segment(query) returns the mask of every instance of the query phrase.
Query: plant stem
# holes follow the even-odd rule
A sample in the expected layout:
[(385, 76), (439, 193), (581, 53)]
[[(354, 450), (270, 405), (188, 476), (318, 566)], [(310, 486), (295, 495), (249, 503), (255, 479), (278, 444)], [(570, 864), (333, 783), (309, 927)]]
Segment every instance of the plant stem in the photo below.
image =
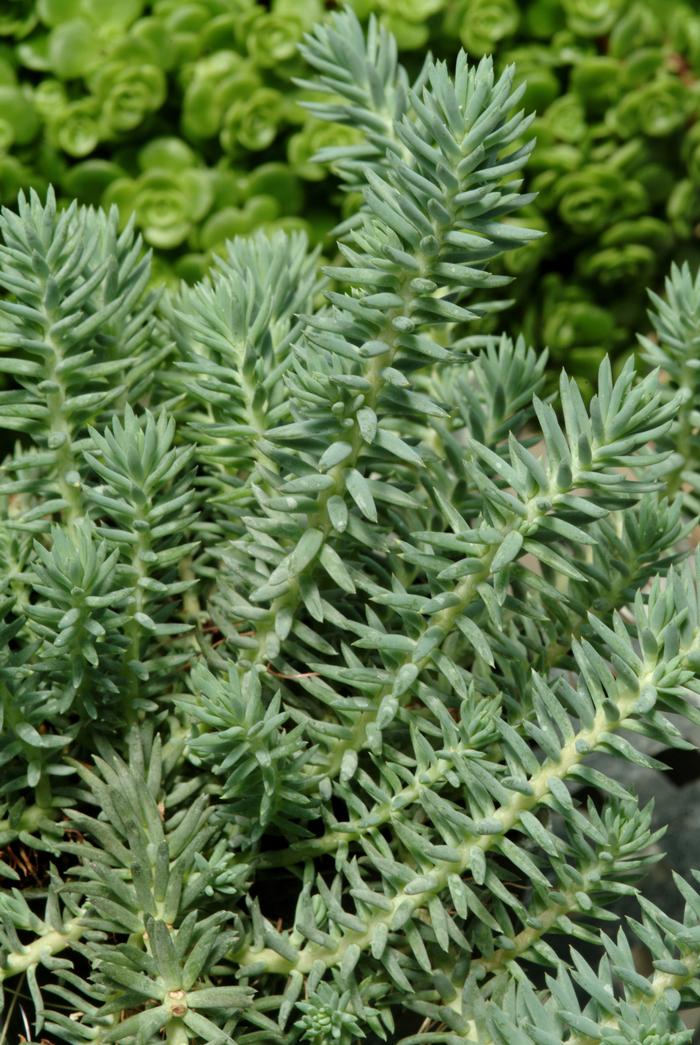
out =
[[(412, 889), (410, 882), (388, 899), (387, 909), (366, 918), (366, 927), (362, 931), (350, 930), (335, 941), (333, 947), (308, 942), (294, 962), (268, 947), (258, 951), (249, 948), (235, 956), (242, 966), (263, 963), (266, 972), (287, 974), (293, 970), (307, 974), (316, 961), (327, 967), (338, 965), (350, 946), (357, 947), (362, 952), (369, 948), (379, 924), (391, 925), (399, 910), (411, 909), (410, 917), (447, 888), (450, 876), (461, 877), (471, 866), (471, 849), (476, 846), (485, 853), (492, 849), (505, 834), (516, 826), (523, 812), (532, 810), (541, 804), (549, 792), (551, 779), (565, 780), (583, 762), (585, 757), (603, 743), (605, 735), (623, 727), (625, 720), (632, 715), (640, 694), (647, 687), (653, 687), (658, 661), (645, 664), (635, 686), (627, 686), (616, 700), (617, 719), (611, 722), (603, 706), (598, 708), (591, 726), (568, 736), (556, 761), (548, 758), (528, 780), (528, 794), (517, 792), (512, 799), (489, 815), (488, 819), (499, 821), (500, 829), (497, 833), (471, 834), (464, 837), (457, 848), (460, 854), (459, 860), (450, 860), (426, 874), (417, 874), (417, 878), (426, 880), (425, 887)], [(691, 664), (700, 647), (700, 632), (682, 651), (684, 661)]]
[(23, 947), (22, 952), (13, 952), (5, 956), (4, 964), (0, 968), (0, 983), (12, 976), (25, 972), (37, 965), (45, 958), (55, 955), (80, 939), (84, 930), (84, 923), (80, 917), (76, 917), (65, 924), (63, 931), (52, 930), (38, 937), (29, 944)]
[(165, 1027), (167, 1045), (189, 1045), (190, 1037), (186, 1027), (179, 1018), (174, 1020), (169, 1020)]

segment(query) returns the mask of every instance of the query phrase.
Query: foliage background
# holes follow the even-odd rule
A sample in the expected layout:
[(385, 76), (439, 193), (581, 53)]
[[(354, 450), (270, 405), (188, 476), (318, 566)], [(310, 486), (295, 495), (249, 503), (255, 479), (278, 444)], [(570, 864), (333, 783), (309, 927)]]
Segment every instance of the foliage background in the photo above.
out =
[[(311, 94), (291, 82), (306, 71), (296, 48), (303, 34), (336, 4), (322, 0), (154, 0), (6, 0), (0, 22), (0, 201), (13, 202), (20, 187), (55, 185), (63, 198), (104, 205), (116, 202), (125, 218), (131, 212), (157, 256), (156, 278), (200, 278), (227, 237), (261, 227), (305, 228), (313, 241), (330, 248), (329, 229), (354, 208), (326, 167), (312, 161), (317, 150), (352, 140), (349, 130), (322, 123), (298, 105)], [(452, 60), (461, 45), (474, 57), (494, 52), (499, 66), (516, 60), (519, 77), (527, 77), (526, 106), (537, 110), (538, 147), (527, 175), (528, 186), (540, 194), (525, 219), (549, 232), (537, 249), (505, 257), (504, 268), (519, 276), (516, 307), (505, 321), (514, 332), (521, 328), (536, 346), (548, 344), (555, 367), (563, 363), (586, 382), (607, 350), (622, 358), (646, 323), (640, 287), (657, 286), (671, 259), (697, 259), (697, 225), (700, 218), (700, 133), (697, 129), (700, 61), (700, 15), (695, 4), (667, 0), (351, 0), (361, 19), (373, 12), (396, 34), (408, 70), (417, 72), (426, 48)]]

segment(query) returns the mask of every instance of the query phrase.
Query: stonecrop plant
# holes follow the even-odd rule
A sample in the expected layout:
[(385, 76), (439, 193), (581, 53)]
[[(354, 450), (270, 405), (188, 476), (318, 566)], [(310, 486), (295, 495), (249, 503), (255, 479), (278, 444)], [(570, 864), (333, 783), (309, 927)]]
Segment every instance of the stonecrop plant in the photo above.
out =
[[(565, 373), (556, 397), (543, 396), (546, 360), (517, 339), (460, 332), (506, 303), (491, 262), (540, 235), (515, 219), (530, 202), (521, 174), (532, 147), (512, 67), (496, 76), (491, 60), (427, 61), (413, 89), (397, 71), (396, 41), (372, 20), (366, 38), (355, 16), (344, 11), (306, 37), (324, 90), (343, 91), (367, 144), (335, 158), (364, 201), (338, 240), (342, 263), (320, 271), (302, 232), (236, 238), (206, 280), (178, 291), (149, 289), (149, 260), (132, 225), (119, 232), (118, 215), (29, 194), (0, 217), (0, 367), (18, 386), (0, 394), (0, 427), (16, 441), (1, 468), (0, 825), (0, 981), (5, 1041), (192, 1045), (393, 1042), (409, 1045), (681, 1045), (690, 1041), (681, 1013), (700, 999), (700, 874), (676, 880), (686, 911), (677, 921), (644, 897), (644, 874), (661, 854), (650, 808), (593, 763), (599, 753), (663, 769), (646, 744), (688, 749), (685, 724), (700, 722), (700, 578), (690, 539), (697, 502), (700, 281), (678, 267), (653, 305), (657, 338), (647, 341), (639, 374), (630, 358), (616, 378), (604, 359), (590, 404)], [(638, 897), (639, 915), (620, 925), (610, 906), (621, 897)], [(638, 943), (648, 951), (648, 969), (634, 963)]]

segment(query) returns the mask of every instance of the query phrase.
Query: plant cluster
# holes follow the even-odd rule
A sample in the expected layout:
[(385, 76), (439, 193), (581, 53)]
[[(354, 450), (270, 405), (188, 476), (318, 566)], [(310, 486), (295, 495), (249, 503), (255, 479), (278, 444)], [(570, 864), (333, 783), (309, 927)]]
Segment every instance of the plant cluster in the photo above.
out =
[[(506, 254), (498, 269), (518, 277), (515, 306), (506, 319), (536, 345), (547, 346), (556, 364), (564, 364), (588, 386), (606, 352), (620, 359), (635, 345), (635, 331), (647, 326), (638, 286), (659, 286), (670, 259), (700, 261), (696, 246), (700, 204), (697, 156), (697, 118), (700, 111), (700, 18), (694, 4), (664, 0), (458, 0), (454, 3), (403, 4), (406, 20), (411, 10), (429, 15), (430, 44), (440, 56), (453, 55), (456, 41), (473, 57), (493, 53), (499, 69), (514, 61), (520, 81), (527, 81), (525, 104), (539, 114), (534, 129), (538, 142), (528, 169), (527, 187), (538, 194), (521, 218), (548, 233), (536, 250)], [(407, 21), (398, 40), (412, 47), (412, 21)], [(384, 10), (382, 0), (362, 0), (361, 11)]]
[[(427, 60), (414, 90), (397, 69), (396, 42), (372, 19), (367, 34), (349, 11), (314, 29), (304, 48), (320, 70), (318, 115), (330, 119), (342, 86), (348, 123), (366, 138), (334, 160), (362, 203), (338, 241), (341, 263), (321, 270), (303, 232), (261, 232), (232, 240), (208, 276), (193, 286), (153, 289), (139, 234), (116, 214), (29, 194), (0, 215), (0, 367), (18, 386), (0, 394), (0, 425), (17, 439), (1, 468), (0, 825), (0, 981), (7, 1002), (4, 1026), (32, 1039), (95, 1044), (377, 1045), (687, 1045), (681, 1012), (700, 1001), (700, 874), (676, 881), (686, 909), (676, 921), (638, 891), (662, 836), (631, 792), (591, 763), (597, 752), (658, 769), (644, 741), (687, 750), (684, 723), (700, 721), (700, 556), (688, 556), (698, 474), (700, 279), (675, 267), (652, 315), (656, 336), (643, 344), (651, 371), (637, 375), (630, 358), (616, 378), (605, 359), (590, 404), (564, 372), (556, 400), (543, 395), (546, 360), (522, 340), (460, 331), (501, 310), (505, 277), (491, 263), (540, 236), (520, 218), (532, 198), (520, 190), (533, 141), (512, 66), (497, 74), (490, 59)], [(639, 916), (607, 933), (613, 901), (637, 896)], [(649, 971), (634, 966), (633, 941), (649, 950)]]
[[(322, 121), (301, 106), (314, 97), (294, 80), (307, 74), (296, 47), (307, 29), (327, 17), (325, 0), (203, 0), (186, 4), (169, 0), (9, 0), (0, 22), (6, 44), (0, 48), (0, 201), (11, 202), (20, 188), (56, 186), (63, 199), (119, 207), (123, 221), (132, 213), (147, 243), (156, 249), (158, 278), (200, 279), (227, 238), (263, 227), (303, 228), (314, 243), (323, 241), (332, 225), (355, 209), (357, 196), (342, 198), (328, 181), (320, 198), (317, 184), (330, 170), (315, 158), (320, 150), (358, 141), (349, 128)], [(522, 219), (549, 233), (535, 250), (505, 254), (500, 269), (520, 277), (509, 323), (583, 379), (593, 378), (604, 353), (625, 354), (646, 322), (636, 287), (658, 284), (670, 260), (694, 259), (700, 200), (697, 73), (700, 69), (700, 15), (684, 0), (425, 0), (351, 0), (361, 20), (373, 13), (396, 36), (412, 76), (418, 72), (415, 55), (425, 47), (452, 61), (460, 45), (473, 57), (493, 52), (499, 70), (514, 60), (527, 85), (526, 104), (537, 111), (537, 146), (528, 172), (529, 186), (539, 194)]]

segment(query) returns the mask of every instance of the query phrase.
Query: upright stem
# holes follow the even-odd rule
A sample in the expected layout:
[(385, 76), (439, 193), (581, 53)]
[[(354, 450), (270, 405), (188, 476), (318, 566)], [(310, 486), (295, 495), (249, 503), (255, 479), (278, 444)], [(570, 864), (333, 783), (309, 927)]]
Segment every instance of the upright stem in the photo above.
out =
[(191, 1040), (186, 1027), (180, 1019), (174, 1019), (168, 1021), (165, 1027), (167, 1045), (189, 1045)]
[(66, 502), (66, 507), (63, 511), (63, 521), (69, 529), (83, 514), (83, 505), (79, 485), (72, 477), (78, 475), (75, 458), (72, 447), (72, 431), (65, 416), (65, 389), (55, 376), (51, 379), (59, 386), (46, 397), (49, 411), (50, 439), (57, 448), (55, 456), (57, 479), (61, 495)]
[(43, 315), (44, 339), (53, 351), (52, 357), (47, 360), (47, 370), (44, 384), (47, 390), (48, 427), (49, 431), (48, 445), (55, 453), (56, 477), (61, 495), (67, 504), (63, 512), (63, 520), (69, 530), (84, 513), (79, 483), (74, 480), (78, 473), (73, 447), (73, 431), (66, 412), (67, 392), (61, 369), (65, 356), (63, 344), (52, 333), (53, 326), (60, 318), (47, 302), (48, 286), (44, 278), (41, 311)]
[[(134, 582), (134, 601), (133, 612), (126, 625), (126, 633), (129, 640), (129, 645), (125, 660), (127, 664), (141, 661), (141, 642), (143, 630), (135, 615), (139, 613), (144, 613), (147, 601), (147, 593), (139, 582), (143, 578), (148, 576), (148, 571), (145, 565), (144, 556), (151, 548), (149, 530), (138, 530), (136, 543), (134, 547), (131, 559), (131, 565), (136, 574)], [(123, 701), (125, 715), (128, 721), (134, 721), (133, 699), (137, 693), (139, 685), (139, 680), (132, 670), (129, 675), (129, 682)], [(142, 509), (136, 516), (136, 520), (144, 520), (144, 513)]]
[[(317, 507), (308, 516), (307, 525), (309, 529), (319, 529), (326, 540), (334, 529), (326, 509), (331, 497), (343, 494), (348, 473), (356, 466), (364, 446), (364, 442), (358, 422), (354, 422), (352, 432), (346, 437), (352, 448), (350, 456), (330, 470), (329, 474), (333, 480), (333, 485), (319, 495)], [(405, 309), (392, 311), (376, 336), (376, 340), (386, 343), (386, 352), (372, 358), (366, 376), (371, 387), (365, 395), (365, 404), (375, 410), (384, 385), (383, 370), (391, 365), (398, 348), (399, 333), (392, 326), (392, 319), (409, 310), (409, 298), (405, 285), (401, 293), (406, 303)], [(258, 625), (256, 633), (257, 648), (254, 657), (254, 663), (260, 664), (271, 658), (268, 645), (268, 638), (274, 636), (275, 622), (280, 612), (291, 608), (295, 614), (302, 602), (298, 582), (294, 582), (285, 593), (274, 599), (266, 619)], [(415, 274), (405, 275), (404, 284)]]
[(667, 482), (669, 497), (675, 496), (681, 488), (683, 473), (689, 464), (692, 452), (692, 438), (693, 432), (692, 417), (695, 401), (693, 390), (692, 375), (687, 362), (683, 362), (681, 373), (680, 388), (684, 390), (686, 396), (680, 405), (676, 425), (676, 450), (681, 456), (683, 460), (672, 472)]

